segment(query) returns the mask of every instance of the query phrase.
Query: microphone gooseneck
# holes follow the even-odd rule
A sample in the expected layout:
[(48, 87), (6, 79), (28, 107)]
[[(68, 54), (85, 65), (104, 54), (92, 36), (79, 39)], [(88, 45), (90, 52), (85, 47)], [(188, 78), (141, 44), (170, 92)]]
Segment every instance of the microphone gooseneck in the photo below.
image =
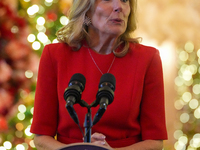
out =
[(93, 124), (94, 126), (101, 118), (106, 110), (108, 105), (112, 103), (114, 98), (114, 94), (116, 81), (115, 76), (109, 73), (107, 73), (103, 75), (100, 80), (98, 94), (97, 92), (96, 99), (91, 105), (91, 107), (96, 107), (99, 103), (100, 107), (95, 116), (94, 115)]
[(64, 98), (66, 102), (66, 107), (72, 119), (78, 124), (79, 124), (78, 117), (73, 107), (74, 104), (82, 102), (81, 101), (81, 95), (85, 87), (85, 83), (86, 81), (85, 77), (81, 74), (79, 73), (77, 73), (73, 75), (70, 80), (68, 86), (65, 90), (64, 94)]

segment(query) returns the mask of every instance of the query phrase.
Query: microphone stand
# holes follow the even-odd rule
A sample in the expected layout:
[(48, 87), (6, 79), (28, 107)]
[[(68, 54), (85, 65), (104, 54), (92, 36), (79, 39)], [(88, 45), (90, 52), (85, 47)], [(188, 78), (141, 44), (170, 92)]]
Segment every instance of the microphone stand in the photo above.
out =
[[(94, 118), (94, 121), (92, 121), (91, 108), (91, 107), (95, 107), (97, 105), (89, 105), (83, 100), (82, 99), (79, 103), (82, 107), (86, 107), (88, 111), (86, 115), (85, 116), (85, 120), (83, 125), (85, 129), (84, 142), (87, 143), (91, 143), (91, 136), (92, 130), (92, 126), (98, 122), (104, 113), (106, 109), (106, 106), (104, 109), (101, 105), (102, 109), (101, 107)], [(79, 125), (79, 122), (77, 117), (77, 122), (74, 118), (71, 114), (71, 112), (70, 115), (75, 122)], [(70, 111), (68, 110), (70, 112), (72, 111), (70, 109)]]
[(88, 112), (85, 116), (84, 128), (85, 128), (84, 142), (89, 143), (91, 143), (91, 134), (92, 130), (91, 132), (92, 128), (92, 124), (93, 125), (92, 121), (91, 108), (90, 107), (86, 107), (88, 108)]

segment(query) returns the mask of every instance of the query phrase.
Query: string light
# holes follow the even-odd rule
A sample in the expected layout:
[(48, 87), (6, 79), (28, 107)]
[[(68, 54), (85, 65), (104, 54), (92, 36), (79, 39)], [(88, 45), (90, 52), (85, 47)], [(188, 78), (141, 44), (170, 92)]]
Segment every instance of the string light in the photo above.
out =
[(43, 17), (39, 17), (37, 20), (37, 24), (41, 26), (43, 26), (45, 23), (45, 19)]
[(54, 1), (52, 0), (44, 0), (48, 3), (52, 3)]
[(39, 10), (39, 6), (35, 4), (35, 5), (32, 6), (27, 9), (27, 14), (30, 16), (32, 16), (36, 14)]
[(198, 133), (199, 134), (195, 134), (193, 137), (191, 145), (196, 148), (200, 148), (200, 134)]
[(38, 14), (44, 14), (45, 10), (45, 8), (41, 5), (38, 6), (39, 8)]
[(37, 41), (35, 41), (34, 43), (33, 41), (32, 48), (35, 50), (39, 50), (41, 48), (41, 44)]
[(33, 42), (34, 42), (36, 38), (34, 34), (29, 34), (27, 38), (28, 42), (32, 43)]
[(48, 41), (48, 39), (47, 34), (46, 36), (44, 32), (39, 32), (37, 36), (38, 40), (39, 40), (43, 43), (47, 43)]
[(189, 104), (189, 107), (192, 109), (196, 109), (198, 107), (199, 103), (197, 99), (192, 99)]
[(200, 119), (200, 107), (198, 108), (194, 111), (194, 115), (196, 119)]
[(34, 111), (34, 107), (33, 106), (30, 110), (30, 111), (32, 115)]
[(188, 142), (188, 139), (186, 135), (184, 135), (179, 138), (179, 142), (183, 143), (185, 146)]
[(195, 84), (192, 89), (193, 93), (197, 95), (200, 94), (200, 84)]
[(15, 133), (16, 137), (21, 138), (23, 137), (23, 132), (21, 131), (16, 131)]
[(191, 100), (192, 96), (190, 92), (185, 92), (182, 96), (183, 101), (187, 103), (188, 102)]
[(24, 131), (27, 136), (32, 136), (32, 133), (30, 131), (30, 126), (29, 126), (24, 130), (26, 131)]
[(16, 26), (13, 26), (11, 29), (12, 34), (13, 33), (17, 33), (19, 30), (20, 29)]
[(18, 108), (19, 112), (24, 113), (26, 112), (26, 106), (22, 104), (18, 106)]
[(194, 50), (194, 44), (190, 41), (186, 43), (185, 46), (185, 50), (189, 53), (193, 52)]
[(35, 145), (32, 139), (29, 143), (29, 145), (33, 148), (35, 148)]
[(197, 52), (197, 55), (200, 59), (200, 48)]
[(24, 125), (22, 123), (18, 123), (16, 124), (16, 128), (18, 131), (22, 131), (24, 129)]
[(45, 1), (44, 4), (48, 7), (50, 7), (52, 4), (52, 2), (49, 2)]
[(178, 86), (182, 86), (184, 84), (183, 80), (184, 82), (183, 78), (182, 78), (179, 76), (175, 78), (175, 85)]
[(26, 72), (25, 70), (25, 76), (28, 78), (32, 78), (34, 74), (33, 73), (31, 70), (27, 70)]
[(17, 116), (18, 119), (22, 121), (23, 120), (25, 119), (25, 114), (23, 113), (18, 113)]
[(66, 16), (61, 16), (60, 18), (60, 22), (63, 26), (68, 24), (69, 20)]
[(55, 39), (51, 42), (53, 43), (57, 43), (60, 42), (56, 39)]
[(42, 25), (38, 25), (37, 23), (36, 28), (38, 31), (39, 32), (44, 32), (45, 33), (46, 32), (46, 28)]
[(20, 144), (19, 143), (16, 147), (16, 150), (25, 150), (25, 149), (24, 145)]
[(179, 59), (182, 61), (187, 61), (189, 57), (189, 54), (185, 51), (181, 51), (179, 55)]
[(6, 148), (2, 146), (0, 146), (0, 150), (6, 150)]
[(12, 146), (11, 142), (7, 141), (6, 140), (3, 144), (3, 146), (7, 149), (11, 149), (12, 147)]
[(176, 130), (174, 133), (174, 138), (178, 140), (182, 135), (183, 137), (183, 131), (181, 130)]
[(184, 106), (185, 105), (183, 101), (181, 100), (177, 100), (174, 104), (174, 105), (177, 110), (181, 110)]

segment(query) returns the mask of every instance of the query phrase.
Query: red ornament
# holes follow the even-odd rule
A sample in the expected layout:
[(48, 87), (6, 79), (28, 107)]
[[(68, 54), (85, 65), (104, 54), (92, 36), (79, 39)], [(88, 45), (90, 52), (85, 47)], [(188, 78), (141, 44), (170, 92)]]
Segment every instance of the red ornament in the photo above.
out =
[(53, 12), (48, 12), (47, 15), (47, 19), (50, 21), (56, 21), (57, 19), (57, 14), (56, 14)]
[(0, 131), (4, 131), (9, 129), (8, 128), (7, 122), (5, 117), (1, 117), (0, 115)]

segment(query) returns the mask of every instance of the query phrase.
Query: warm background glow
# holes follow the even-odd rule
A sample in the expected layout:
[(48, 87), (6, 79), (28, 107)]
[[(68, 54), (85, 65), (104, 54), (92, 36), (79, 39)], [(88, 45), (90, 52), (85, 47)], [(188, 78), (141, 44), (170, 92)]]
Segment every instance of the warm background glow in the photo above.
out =
[(200, 1), (194, 0), (180, 0), (176, 1), (168, 0), (139, 0), (138, 25), (137, 35), (144, 37), (142, 43), (156, 47), (160, 50), (161, 57), (163, 62), (163, 67), (165, 83), (166, 113), (167, 125), (169, 140), (165, 142), (165, 149), (188, 150), (195, 150), (200, 149), (200, 122), (198, 121), (200, 116), (200, 108), (199, 104), (200, 98), (200, 67), (199, 59), (200, 61), (199, 53), (200, 45), (199, 41), (200, 37)]

